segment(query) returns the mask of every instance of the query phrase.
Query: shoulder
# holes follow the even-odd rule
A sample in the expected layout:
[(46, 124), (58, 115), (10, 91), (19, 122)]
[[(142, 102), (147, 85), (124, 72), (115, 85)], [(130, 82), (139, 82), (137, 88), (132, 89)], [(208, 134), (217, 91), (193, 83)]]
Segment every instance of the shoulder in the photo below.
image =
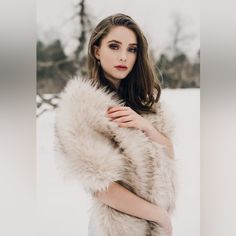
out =
[(114, 93), (110, 93), (103, 87), (98, 87), (96, 81), (93, 80), (88, 78), (76, 77), (76, 78), (69, 80), (67, 84), (63, 90), (60, 95), (62, 103), (64, 101), (68, 101), (82, 105), (87, 105), (91, 103), (95, 106), (101, 106), (102, 104), (106, 105), (112, 103), (120, 103), (123, 101), (119, 101), (119, 99), (114, 96)]
[(85, 78), (75, 77), (77, 78), (70, 79), (67, 83), (60, 95), (62, 101), (63, 100), (72, 98), (76, 99), (77, 97), (86, 96), (90, 94), (93, 94), (96, 90), (95, 86), (93, 86), (92, 82), (93, 81)]
[(93, 128), (104, 130), (107, 124), (106, 110), (111, 106), (115, 106), (119, 104), (116, 100), (112, 98), (111, 94), (106, 93), (104, 88), (97, 88), (96, 84), (92, 80), (81, 78), (76, 78), (69, 81), (62, 92), (60, 96), (60, 100), (56, 111), (55, 122), (63, 127), (67, 126), (71, 127), (77, 127), (79, 123), (84, 126), (87, 125), (91, 128), (95, 129)]

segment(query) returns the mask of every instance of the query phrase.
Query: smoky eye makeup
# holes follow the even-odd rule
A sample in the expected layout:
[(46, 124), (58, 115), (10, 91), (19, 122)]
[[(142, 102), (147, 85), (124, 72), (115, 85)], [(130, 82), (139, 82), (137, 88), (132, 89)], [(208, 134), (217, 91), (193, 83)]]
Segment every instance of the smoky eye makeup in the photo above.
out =
[(112, 43), (108, 45), (109, 48), (114, 49), (118, 49), (120, 47), (116, 44)]
[[(119, 49), (119, 45), (112, 43), (108, 45), (108, 47), (114, 50), (118, 50)], [(135, 53), (137, 52), (137, 47), (129, 47), (127, 50), (130, 52)]]
[(136, 53), (137, 51), (137, 47), (133, 47), (131, 48), (130, 48), (127, 50), (133, 53)]

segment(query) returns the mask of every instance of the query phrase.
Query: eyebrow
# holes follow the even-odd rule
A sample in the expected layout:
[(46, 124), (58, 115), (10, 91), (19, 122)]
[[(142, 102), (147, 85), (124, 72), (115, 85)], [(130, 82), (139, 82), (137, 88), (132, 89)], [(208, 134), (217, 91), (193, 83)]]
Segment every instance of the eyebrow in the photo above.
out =
[[(111, 40), (106, 43), (114, 42), (119, 44), (123, 44), (122, 43), (116, 40)], [(131, 43), (128, 45), (137, 45), (137, 43)]]

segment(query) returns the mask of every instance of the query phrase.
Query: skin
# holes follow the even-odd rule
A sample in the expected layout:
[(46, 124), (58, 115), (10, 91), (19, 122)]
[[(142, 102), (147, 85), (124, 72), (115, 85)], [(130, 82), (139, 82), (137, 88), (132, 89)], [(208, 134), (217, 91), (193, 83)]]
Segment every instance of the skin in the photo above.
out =
[(166, 146), (167, 153), (170, 158), (174, 159), (174, 155), (173, 146), (170, 140), (153, 127), (152, 124), (145, 119), (129, 107), (121, 106), (116, 106), (107, 110), (107, 116), (114, 122), (118, 123), (119, 126), (124, 128), (128, 128), (130, 127), (139, 129), (142, 131), (152, 140)]
[[(119, 85), (121, 80), (126, 78), (132, 69), (134, 65), (137, 58), (137, 39), (135, 33), (131, 30), (123, 26), (117, 26), (112, 28), (108, 34), (101, 40), (100, 46), (94, 46), (94, 54), (97, 60), (99, 60), (103, 69), (105, 77), (113, 83), (117, 88)], [(122, 107), (118, 106), (116, 107), (110, 108), (107, 112), (108, 117), (113, 121), (118, 123), (120, 127), (127, 128), (131, 127), (139, 129), (143, 131), (150, 139), (166, 146), (166, 149), (169, 157), (174, 158), (173, 146), (170, 140), (162, 134), (155, 129), (150, 123), (141, 116), (134, 111), (129, 107)], [(127, 70), (124, 71), (118, 70), (114, 67), (118, 65), (123, 65), (127, 66)]]
[[(119, 85), (121, 80), (126, 78), (129, 73), (132, 69), (135, 63), (137, 56), (137, 41), (135, 33), (129, 29), (125, 27), (121, 26), (117, 26), (112, 28), (108, 34), (108, 35), (103, 38), (99, 47), (94, 46), (95, 50), (95, 56), (97, 60), (99, 60), (103, 69), (105, 77), (113, 83), (117, 88)], [(114, 67), (119, 65), (123, 65), (128, 67), (128, 69), (124, 71), (118, 70)]]
[[(137, 39), (135, 33), (131, 30), (122, 26), (116, 26), (110, 30), (107, 36), (103, 38), (99, 47), (94, 46), (94, 54), (96, 59), (100, 61), (105, 77), (113, 83), (118, 88), (121, 80), (126, 78), (133, 67), (137, 58)], [(172, 227), (170, 218), (166, 210), (149, 202), (148, 202), (134, 194), (122, 186), (116, 183), (112, 183), (109, 187), (107, 191), (95, 193), (95, 196), (105, 204), (113, 208), (128, 214), (158, 223), (165, 231), (167, 236), (172, 236)], [(152, 140), (166, 146), (167, 153), (170, 158), (174, 158), (173, 146), (170, 140), (153, 127), (151, 123), (145, 119), (129, 107), (123, 106), (116, 106), (108, 109), (106, 114), (112, 121), (117, 123), (122, 128), (134, 128), (139, 129), (142, 131)], [(122, 71), (115, 68), (118, 65), (123, 65), (127, 66), (127, 70)]]

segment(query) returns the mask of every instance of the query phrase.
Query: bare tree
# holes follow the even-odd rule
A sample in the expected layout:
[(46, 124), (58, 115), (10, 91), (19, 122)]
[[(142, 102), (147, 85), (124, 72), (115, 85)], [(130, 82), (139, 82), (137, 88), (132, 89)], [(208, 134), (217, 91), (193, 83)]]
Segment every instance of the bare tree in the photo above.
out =
[[(44, 113), (44, 112), (48, 111), (53, 110), (57, 107), (58, 101), (61, 98), (56, 94), (51, 95), (48, 99), (45, 95), (38, 93), (37, 94), (37, 112), (36, 117), (38, 117)], [(45, 108), (41, 108), (44, 106), (47, 105), (47, 107)]]
[(185, 47), (196, 37), (195, 34), (187, 32), (186, 29), (189, 23), (186, 18), (185, 18), (178, 13), (174, 13), (172, 16), (172, 24), (170, 32), (170, 46), (166, 49), (169, 51), (174, 55), (172, 56), (178, 56), (183, 53), (183, 48)]
[[(42, 57), (37, 57), (37, 72), (43, 71), (44, 69), (50, 72), (48, 76), (41, 79), (38, 83), (42, 84), (43, 89), (37, 89), (37, 109), (41, 111), (37, 114), (37, 118), (46, 111), (54, 109), (58, 106), (54, 101), (59, 99), (58, 95), (52, 95), (49, 99), (44, 96), (45, 88), (48, 93), (50, 89), (53, 90), (63, 89), (68, 80), (72, 78), (75, 74), (79, 74), (86, 75), (87, 71), (85, 66), (87, 58), (87, 52), (85, 51), (86, 45), (88, 38), (88, 34), (92, 31), (93, 25), (91, 21), (92, 16), (88, 14), (86, 5), (84, 0), (79, 0), (74, 6), (75, 12), (64, 24), (70, 23), (74, 23), (74, 27), (77, 32), (75, 37), (78, 42), (78, 46), (75, 51), (71, 57), (64, 56), (59, 44), (56, 45), (57, 47), (46, 48)], [(53, 53), (57, 55), (57, 54), (61, 53), (60, 58), (48, 57), (49, 53), (49, 49), (54, 49)], [(52, 87), (57, 85), (57, 88)], [(43, 51), (44, 49), (42, 46), (41, 48)], [(47, 107), (43, 109), (42, 107)]]
[(85, 0), (82, 0), (75, 4), (75, 13), (72, 17), (72, 19), (75, 19), (75, 23), (79, 25), (80, 31), (80, 33), (76, 37), (78, 41), (79, 45), (75, 51), (75, 57), (78, 64), (78, 68), (80, 68), (79, 72), (83, 75), (87, 74), (86, 73), (85, 63), (87, 56), (87, 54), (85, 50), (85, 46), (88, 39), (87, 37), (88, 35), (92, 30), (93, 26), (92, 21), (91, 22), (92, 17), (87, 11), (87, 6), (86, 8)]

